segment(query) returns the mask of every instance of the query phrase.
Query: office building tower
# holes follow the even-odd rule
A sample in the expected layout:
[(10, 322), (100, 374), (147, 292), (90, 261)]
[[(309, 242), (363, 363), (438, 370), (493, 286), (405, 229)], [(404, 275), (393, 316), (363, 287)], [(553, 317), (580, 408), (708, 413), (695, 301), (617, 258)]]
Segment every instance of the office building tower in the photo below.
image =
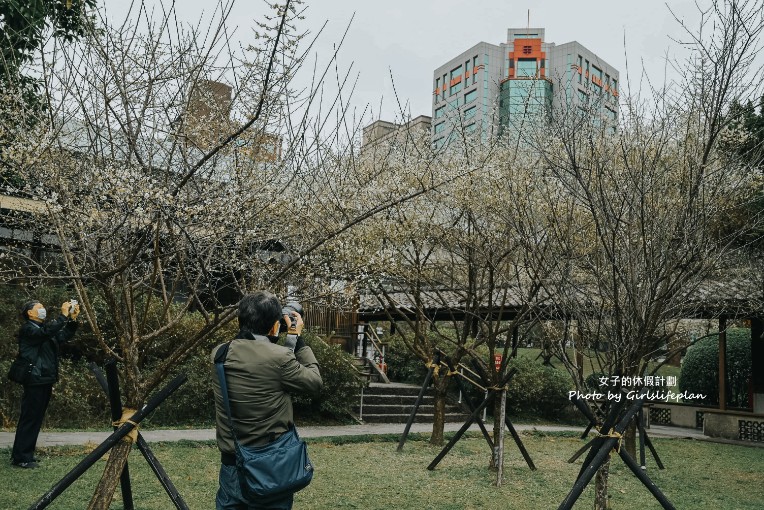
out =
[(552, 115), (575, 108), (592, 117), (593, 122), (606, 124), (609, 130), (613, 131), (617, 122), (619, 75), (617, 70), (581, 44), (575, 41), (559, 45), (545, 41), (545, 30), (541, 28), (508, 29), (507, 42), (496, 45), (484, 42), (477, 44), (436, 69), (433, 76), (432, 139), (435, 147), (441, 147), (460, 134), (479, 133), (484, 140), (508, 129), (517, 131), (541, 125)]

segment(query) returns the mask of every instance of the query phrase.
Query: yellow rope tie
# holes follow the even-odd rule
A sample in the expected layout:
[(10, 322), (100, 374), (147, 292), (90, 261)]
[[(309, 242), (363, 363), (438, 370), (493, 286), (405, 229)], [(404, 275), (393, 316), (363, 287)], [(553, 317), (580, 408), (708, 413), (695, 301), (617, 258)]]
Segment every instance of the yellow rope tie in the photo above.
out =
[(620, 452), (623, 440), (623, 435), (615, 431), (612, 427), (608, 433), (609, 434), (600, 434), (600, 437), (614, 438), (618, 438), (617, 446), (613, 448), (616, 453), (620, 454)]
[(430, 369), (431, 367), (433, 370), (433, 376), (437, 377), (439, 373), (439, 365), (434, 363), (431, 360), (425, 363), (426, 368)]
[(136, 443), (138, 436), (138, 424), (130, 419), (138, 411), (135, 409), (127, 408), (123, 408), (122, 415), (120, 419), (112, 422), (112, 426), (119, 427), (125, 423), (129, 423), (133, 425), (132, 430), (122, 439), (131, 443)]

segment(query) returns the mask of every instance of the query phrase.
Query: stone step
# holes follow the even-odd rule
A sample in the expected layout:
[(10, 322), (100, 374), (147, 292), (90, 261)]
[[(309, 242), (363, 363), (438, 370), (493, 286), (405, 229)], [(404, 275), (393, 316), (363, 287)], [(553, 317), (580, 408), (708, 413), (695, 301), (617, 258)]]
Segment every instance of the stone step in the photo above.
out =
[[(416, 402), (417, 396), (413, 395), (376, 395), (374, 394), (370, 395), (365, 392), (363, 397), (364, 403), (375, 404), (398, 405), (412, 405)], [(425, 396), (422, 400), (421, 404), (431, 404), (435, 401), (433, 396)], [(358, 398), (360, 401), (360, 394)]]
[[(412, 385), (405, 385), (394, 383), (389, 384), (379, 383), (373, 383), (364, 389), (364, 395), (408, 395), (416, 397), (422, 388)], [(433, 395), (434, 391), (430, 387), (425, 391), (425, 395)]]
[[(399, 406), (377, 405), (370, 405), (364, 402), (363, 410), (364, 414), (410, 414), (414, 406)], [(433, 414), (435, 409), (433, 405), (420, 405), (417, 411), (417, 414)], [(446, 413), (455, 413), (459, 414), (464, 412), (459, 406), (447, 405), (446, 408)], [(357, 405), (353, 407), (354, 412), (359, 413), (361, 407)]]
[[(362, 418), (364, 422), (371, 423), (407, 423), (410, 414), (367, 414), (365, 409)], [(446, 413), (444, 418), (446, 422), (463, 422), (467, 419), (468, 415), (466, 414)], [(414, 422), (417, 423), (431, 423), (435, 420), (433, 414), (426, 414), (417, 412)]]

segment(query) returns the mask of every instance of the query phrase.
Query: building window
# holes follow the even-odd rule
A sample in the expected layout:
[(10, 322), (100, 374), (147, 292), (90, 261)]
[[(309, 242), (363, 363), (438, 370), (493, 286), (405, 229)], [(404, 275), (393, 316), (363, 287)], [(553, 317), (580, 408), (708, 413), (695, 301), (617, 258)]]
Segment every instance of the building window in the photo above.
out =
[(462, 67), (461, 65), (453, 69), (450, 73), (450, 78), (449, 87), (450, 85), (449, 95), (452, 95), (460, 91), (462, 87)]
[(437, 102), (440, 98), (440, 78), (436, 78), (435, 85), (435, 101)]
[(441, 106), (435, 110), (435, 119), (441, 118), (445, 113), (446, 106)]
[(518, 59), (515, 68), (515, 78), (521, 78), (536, 77), (538, 70), (538, 63), (536, 59), (524, 59), (520, 58), (522, 59)]
[(522, 52), (523, 54), (528, 55), (532, 54), (532, 46), (528, 45), (523, 45)]
[(582, 61), (582, 56), (578, 54), (577, 68), (578, 66), (578, 84), (582, 83), (582, 76), (583, 72)]
[(459, 104), (459, 98), (456, 98), (448, 103), (449, 109), (449, 111), (455, 110), (458, 108)]
[(464, 96), (464, 103), (466, 104), (476, 100), (477, 96), (477, 91), (476, 89), (466, 93)]
[(477, 71), (478, 63), (478, 56), (474, 56), (473, 59), (472, 83), (475, 84), (476, 82)]
[(594, 85), (595, 91), (598, 95), (602, 93), (603, 85), (602, 81), (603, 77), (603, 71), (597, 67), (593, 65), (592, 70), (591, 80)]
[(474, 107), (469, 108), (464, 111), (464, 119), (466, 120), (470, 119), (476, 115), (477, 111), (477, 106), (472, 106)]
[(464, 128), (465, 133), (471, 133), (475, 131), (477, 127), (477, 124), (475, 123), (473, 123), (468, 125)]
[(442, 122), (440, 123), (435, 125), (434, 128), (434, 133), (437, 134), (442, 133), (445, 129), (446, 122)]
[(617, 81), (614, 77), (612, 80), (612, 82), (611, 91), (614, 96), (617, 96), (618, 94), (618, 86)]

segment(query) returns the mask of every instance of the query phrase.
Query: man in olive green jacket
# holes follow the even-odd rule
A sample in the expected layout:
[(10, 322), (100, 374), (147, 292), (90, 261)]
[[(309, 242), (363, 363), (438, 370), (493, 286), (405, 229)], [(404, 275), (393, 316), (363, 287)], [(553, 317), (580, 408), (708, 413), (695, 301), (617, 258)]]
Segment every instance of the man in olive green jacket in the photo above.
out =
[[(277, 298), (272, 294), (262, 291), (243, 297), (239, 305), (239, 335), (230, 343), (224, 364), (233, 421), (239, 443), (246, 446), (264, 445), (275, 440), (293, 425), (293, 413), (290, 393), (317, 393), (322, 385), (318, 363), (312, 351), (298, 335), (294, 350), (277, 344), (282, 308)], [(280, 500), (263, 502), (248, 501), (242, 496), (235, 464), (234, 440), (229, 429), (217, 375), (213, 367), (213, 384), (215, 393), (217, 441), (221, 454), (221, 465), (216, 503), (217, 510), (291, 509), (294, 495), (290, 493)], [(301, 333), (304, 321), (296, 312), (292, 317), (283, 316), (292, 332)], [(214, 348), (211, 356), (213, 363), (224, 343)]]

